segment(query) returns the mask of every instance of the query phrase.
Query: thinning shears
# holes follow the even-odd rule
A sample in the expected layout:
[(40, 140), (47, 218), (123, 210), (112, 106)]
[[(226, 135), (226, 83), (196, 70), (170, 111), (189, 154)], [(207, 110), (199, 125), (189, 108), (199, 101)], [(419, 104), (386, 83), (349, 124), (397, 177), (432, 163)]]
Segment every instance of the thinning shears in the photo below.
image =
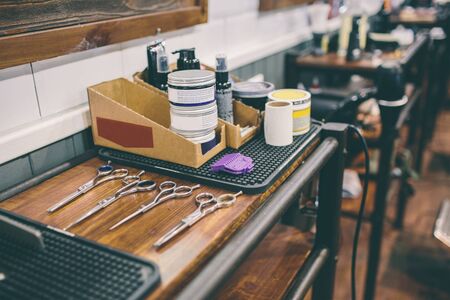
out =
[(229, 207), (233, 205), (236, 201), (237, 197), (243, 193), (241, 191), (235, 194), (225, 194), (221, 195), (216, 198), (213, 194), (209, 193), (201, 193), (196, 196), (196, 202), (198, 207), (195, 211), (185, 218), (177, 225), (168, 232), (157, 241), (154, 244), (155, 247), (161, 247), (182, 232), (193, 225), (204, 217), (210, 214), (219, 209)]
[(90, 210), (75, 221), (67, 226), (64, 230), (66, 230), (82, 222), (88, 218), (93, 215), (115, 202), (119, 199), (125, 196), (136, 193), (141, 192), (146, 192), (154, 190), (156, 186), (155, 182), (151, 180), (141, 180), (140, 176), (146, 172), (142, 171), (138, 175), (128, 176), (123, 179), (125, 186), (117, 190), (115, 194), (102, 200), (97, 203), (97, 205)]
[(176, 182), (170, 181), (163, 181), (159, 186), (160, 193), (150, 202), (141, 206), (138, 210), (126, 217), (111, 227), (110, 230), (112, 230), (141, 214), (143, 214), (162, 203), (166, 201), (171, 199), (175, 199), (184, 198), (192, 195), (193, 191), (194, 190), (200, 187), (200, 185), (190, 186), (177, 186)]
[(118, 169), (114, 170), (113, 166), (111, 166), (111, 161), (108, 161), (108, 163), (97, 168), (97, 174), (94, 178), (82, 185), (78, 187), (76, 191), (71, 194), (67, 196), (59, 202), (47, 209), (47, 213), (52, 213), (70, 203), (80, 196), (86, 193), (95, 187), (105, 182), (113, 180), (121, 179), (125, 178), (128, 174), (128, 170), (124, 169)]

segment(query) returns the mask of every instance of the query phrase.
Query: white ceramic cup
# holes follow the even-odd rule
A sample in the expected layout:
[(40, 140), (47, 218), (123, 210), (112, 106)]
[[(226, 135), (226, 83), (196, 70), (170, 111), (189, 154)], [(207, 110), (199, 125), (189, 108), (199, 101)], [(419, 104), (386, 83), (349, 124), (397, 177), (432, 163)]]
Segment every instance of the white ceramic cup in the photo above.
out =
[(264, 128), (266, 144), (274, 146), (287, 146), (293, 142), (293, 117), (292, 113), (293, 107), (291, 102), (287, 101), (270, 101), (265, 104)]

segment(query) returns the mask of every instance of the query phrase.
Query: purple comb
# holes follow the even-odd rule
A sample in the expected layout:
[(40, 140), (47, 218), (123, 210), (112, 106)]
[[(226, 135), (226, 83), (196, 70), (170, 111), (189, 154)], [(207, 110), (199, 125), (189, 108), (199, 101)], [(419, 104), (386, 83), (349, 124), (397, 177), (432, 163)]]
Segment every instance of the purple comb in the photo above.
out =
[(218, 172), (223, 171), (231, 174), (238, 175), (250, 173), (254, 167), (253, 160), (249, 157), (243, 155), (239, 153), (229, 154), (225, 155), (219, 160), (211, 166), (211, 172)]

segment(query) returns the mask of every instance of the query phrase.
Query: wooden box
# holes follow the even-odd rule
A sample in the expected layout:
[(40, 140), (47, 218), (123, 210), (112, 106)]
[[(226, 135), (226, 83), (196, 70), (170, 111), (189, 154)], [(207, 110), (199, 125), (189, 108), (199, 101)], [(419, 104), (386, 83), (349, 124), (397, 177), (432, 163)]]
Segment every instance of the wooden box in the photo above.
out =
[(88, 88), (90, 110), (92, 121), (92, 130), (95, 144), (115, 149), (198, 168), (226, 147), (225, 125), (219, 124), (216, 130), (217, 145), (206, 153), (202, 153), (201, 144), (195, 144), (183, 137), (170, 130), (170, 107), (166, 96), (120, 77), (120, 79), (104, 82)]

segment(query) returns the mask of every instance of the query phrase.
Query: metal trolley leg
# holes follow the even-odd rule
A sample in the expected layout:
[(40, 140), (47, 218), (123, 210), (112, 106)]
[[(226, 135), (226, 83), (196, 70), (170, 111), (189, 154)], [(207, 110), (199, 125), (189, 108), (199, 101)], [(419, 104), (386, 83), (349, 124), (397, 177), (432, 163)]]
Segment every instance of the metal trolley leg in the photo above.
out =
[(333, 137), (338, 141), (339, 145), (337, 150), (329, 161), (320, 172), (319, 193), (319, 202), (317, 224), (317, 232), (315, 244), (315, 250), (328, 249), (328, 256), (326, 261), (321, 269), (313, 286), (313, 299), (317, 300), (328, 299), (332, 299), (334, 286), (337, 259), (338, 259), (339, 242), (340, 220), (343, 177), (347, 139), (347, 125), (338, 123), (329, 123), (324, 125), (323, 137)]
[(387, 64), (381, 66), (378, 71), (378, 90), (379, 104), (383, 127), (381, 137), (381, 144), (378, 173), (377, 176), (377, 188), (375, 198), (375, 205), (372, 217), (371, 231), (369, 245), (369, 253), (367, 273), (366, 277), (364, 299), (369, 300), (374, 299), (382, 244), (383, 228), (386, 211), (387, 199), (391, 181), (391, 172), (394, 160), (395, 150), (395, 142), (398, 135), (396, 124), (400, 114), (408, 99), (404, 97), (404, 90), (403, 73), (401, 67), (395, 64)]

